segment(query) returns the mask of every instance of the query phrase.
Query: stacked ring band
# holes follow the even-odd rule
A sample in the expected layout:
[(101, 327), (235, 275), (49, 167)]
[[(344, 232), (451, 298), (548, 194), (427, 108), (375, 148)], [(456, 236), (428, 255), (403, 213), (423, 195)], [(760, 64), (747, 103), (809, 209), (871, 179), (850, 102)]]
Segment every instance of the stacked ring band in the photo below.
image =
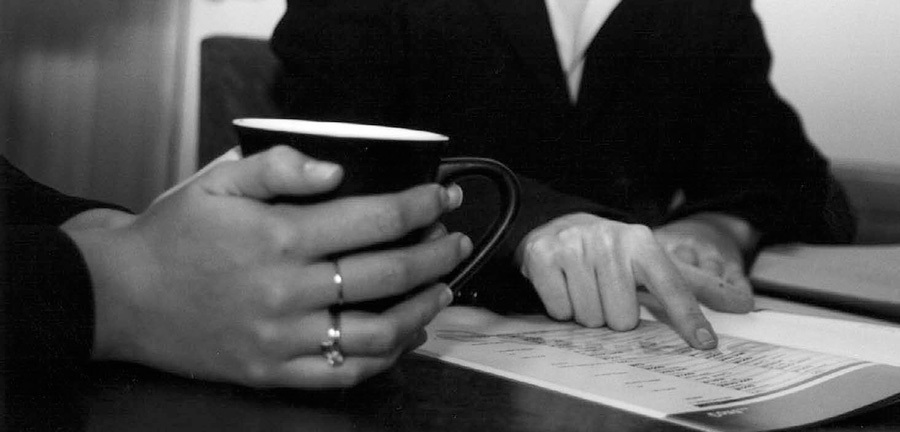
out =
[(339, 264), (335, 260), (333, 281), (337, 289), (337, 302), (333, 307), (329, 308), (329, 313), (331, 320), (331, 325), (327, 332), (327, 339), (321, 343), (320, 347), (323, 356), (328, 364), (333, 367), (337, 367), (344, 363), (344, 356), (340, 345), (341, 337), (340, 308), (343, 304), (344, 300), (343, 291), (343, 278), (341, 274)]
[(327, 363), (331, 366), (336, 367), (344, 363), (344, 357), (340, 343), (341, 339), (340, 320), (340, 315), (338, 311), (334, 310), (330, 310), (331, 322), (332, 320), (331, 326), (327, 332), (327, 339), (321, 343), (321, 352)]

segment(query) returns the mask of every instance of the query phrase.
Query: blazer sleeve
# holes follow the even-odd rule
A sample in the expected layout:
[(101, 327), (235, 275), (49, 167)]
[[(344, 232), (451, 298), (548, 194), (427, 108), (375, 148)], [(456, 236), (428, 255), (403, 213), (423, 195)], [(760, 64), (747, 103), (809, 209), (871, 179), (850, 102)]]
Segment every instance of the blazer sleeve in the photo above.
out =
[(14, 366), (40, 369), (41, 372), (55, 372), (70, 368), (89, 359), (93, 340), (94, 322), (92, 287), (89, 271), (77, 246), (58, 226), (74, 215), (93, 208), (122, 208), (98, 202), (67, 196), (32, 180), (13, 166), (4, 158), (0, 158), (0, 220), (3, 224), (0, 233), (0, 320), (4, 339), (3, 360)]
[(845, 243), (853, 240), (856, 228), (855, 217), (842, 188), (832, 177), (826, 160), (807, 139), (798, 116), (776, 93), (769, 81), (771, 58), (760, 23), (752, 11), (749, 2), (731, 2), (733, 6), (705, 32), (711, 52), (697, 57), (704, 73), (696, 74), (706, 83), (697, 85), (701, 103), (697, 121), (696, 150), (671, 149), (672, 158), (683, 164), (682, 172), (687, 173), (684, 188), (687, 203), (670, 216), (674, 219), (702, 211), (721, 211), (745, 218), (763, 233), (762, 244), (792, 241), (820, 243)]

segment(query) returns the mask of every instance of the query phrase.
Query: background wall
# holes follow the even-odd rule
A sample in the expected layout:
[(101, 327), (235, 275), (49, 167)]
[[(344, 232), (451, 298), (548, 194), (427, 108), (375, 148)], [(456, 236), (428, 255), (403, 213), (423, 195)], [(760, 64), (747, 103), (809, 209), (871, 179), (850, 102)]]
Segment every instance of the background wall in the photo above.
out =
[(118, 203), (139, 210), (179, 175), (173, 165), (175, 150), (179, 145), (177, 108), (181, 100), (181, 43), (186, 22), (186, 3), (178, 1), (109, 0), (0, 0), (0, 152), (35, 178), (65, 192)]
[(191, 4), (189, 29), (186, 39), (187, 60), (184, 73), (185, 87), (185, 101), (181, 108), (181, 119), (182, 123), (178, 170), (182, 178), (186, 177), (197, 169), (197, 141), (199, 114), (199, 78), (200, 42), (206, 37), (219, 34), (240, 35), (268, 39), (286, 7), (285, 0), (193, 0)]
[(767, 36), (774, 53), (773, 83), (781, 93), (801, 114), (808, 134), (824, 153), (839, 162), (861, 162), (887, 164), (900, 171), (900, 0), (755, 0), (755, 7), (764, 24)]

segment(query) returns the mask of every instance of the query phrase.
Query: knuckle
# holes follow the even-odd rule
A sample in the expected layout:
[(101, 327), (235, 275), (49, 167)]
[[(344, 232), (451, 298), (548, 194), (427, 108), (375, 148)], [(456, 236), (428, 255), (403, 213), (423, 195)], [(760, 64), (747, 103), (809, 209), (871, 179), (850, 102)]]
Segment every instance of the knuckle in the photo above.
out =
[(371, 218), (376, 230), (383, 235), (393, 237), (403, 234), (407, 223), (405, 212), (392, 200), (389, 204), (385, 204), (372, 207), (370, 211)]
[(650, 241), (654, 239), (654, 235), (652, 231), (648, 226), (640, 224), (629, 224), (626, 229), (625, 235), (630, 239), (641, 242), (646, 242)]
[(276, 312), (281, 311), (286, 303), (289, 296), (288, 289), (283, 284), (279, 283), (269, 282), (260, 291), (259, 300), (263, 309), (268, 312)]
[(396, 326), (392, 321), (386, 320), (382, 320), (379, 326), (374, 327), (367, 341), (368, 347), (371, 352), (377, 355), (385, 355), (391, 353), (398, 345), (400, 338)]
[(300, 153), (289, 146), (281, 144), (271, 147), (267, 154), (268, 159), (280, 162), (287, 162), (295, 165), (300, 159)]
[(676, 312), (675, 313), (680, 315), (685, 322), (690, 323), (694, 326), (699, 326), (707, 322), (707, 321), (698, 304), (694, 301), (686, 302), (679, 308), (681, 309), (680, 313)]
[(558, 249), (557, 253), (564, 253), (570, 256), (582, 256), (584, 253), (584, 246), (582, 230), (576, 227), (568, 228), (559, 233), (560, 244), (562, 247)]
[(540, 261), (549, 261), (558, 253), (559, 249), (558, 244), (551, 239), (546, 237), (537, 239), (527, 245), (526, 250), (530, 255)]
[(526, 239), (524, 247), (524, 254), (530, 256), (534, 257), (542, 255), (546, 247), (545, 243), (543, 239)]
[(695, 238), (694, 237), (680, 236), (675, 241), (677, 245), (684, 247), (694, 249), (698, 249), (707, 248), (710, 246), (704, 242), (702, 242)]
[(440, 214), (443, 208), (443, 201), (444, 187), (438, 184), (430, 184), (425, 187), (428, 197), (430, 197), (422, 207), (428, 211), (430, 215), (435, 217)]
[(294, 243), (293, 238), (295, 234), (294, 229), (290, 224), (286, 223), (279, 217), (271, 217), (260, 220), (260, 225), (261, 237), (270, 250), (279, 256), (287, 255), (292, 251)]
[(299, 171), (299, 161), (294, 152), (289, 148), (285, 146), (277, 146), (266, 153), (263, 162), (265, 169), (270, 179), (277, 181), (281, 179), (290, 177), (296, 175)]
[(271, 352), (278, 345), (279, 339), (279, 333), (276, 327), (272, 325), (262, 324), (256, 326), (253, 332), (253, 338), (255, 339), (255, 343), (261, 352)]
[(558, 236), (561, 241), (566, 242), (580, 241), (583, 233), (583, 229), (579, 226), (572, 226), (564, 229), (559, 232)]
[(392, 294), (398, 294), (405, 291), (410, 281), (412, 276), (409, 263), (404, 259), (400, 257), (386, 258), (382, 268), (381, 281), (382, 285)]

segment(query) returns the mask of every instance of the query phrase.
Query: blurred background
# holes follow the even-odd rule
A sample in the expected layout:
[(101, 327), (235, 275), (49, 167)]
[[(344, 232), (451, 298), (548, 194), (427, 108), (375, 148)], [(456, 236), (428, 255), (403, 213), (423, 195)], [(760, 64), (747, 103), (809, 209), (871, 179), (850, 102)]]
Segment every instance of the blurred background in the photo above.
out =
[(65, 192), (123, 204), (134, 210), (142, 210), (155, 196), (195, 169), (197, 132), (200, 40), (212, 34), (235, 34), (267, 38), (285, 8), (284, 0), (0, 0), (0, 152), (31, 176)]
[[(0, 0), (0, 152), (32, 176), (65, 192), (123, 204), (141, 211), (155, 196), (196, 169), (200, 40), (211, 35), (228, 34), (267, 38), (285, 9), (284, 0)], [(890, 173), (900, 171), (900, 0), (756, 0), (754, 6), (762, 19), (775, 57), (772, 79), (777, 89), (801, 114), (808, 134), (822, 151), (838, 163), (874, 165)]]

